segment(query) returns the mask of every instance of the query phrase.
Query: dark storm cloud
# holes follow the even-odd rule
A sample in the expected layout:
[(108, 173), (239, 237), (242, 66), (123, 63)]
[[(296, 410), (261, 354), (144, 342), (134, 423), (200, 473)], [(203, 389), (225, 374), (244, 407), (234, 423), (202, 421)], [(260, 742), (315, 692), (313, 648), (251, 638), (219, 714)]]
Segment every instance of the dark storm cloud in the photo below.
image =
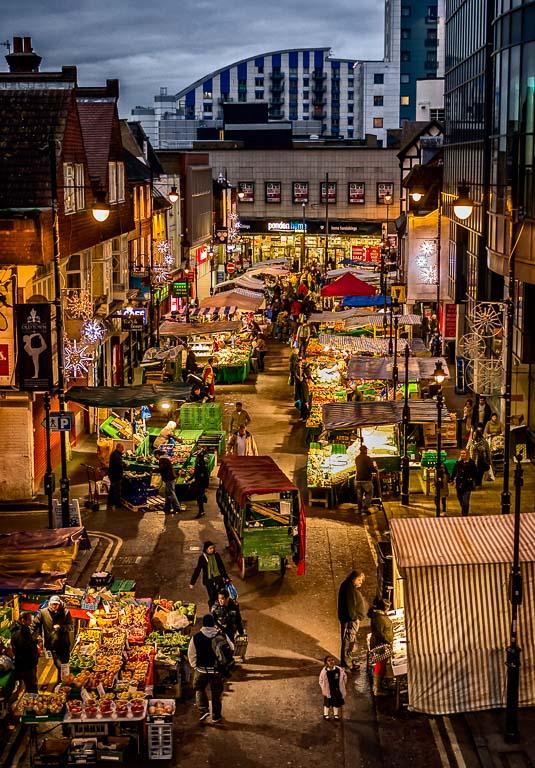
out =
[(0, 0), (0, 40), (11, 39), (15, 36), (31, 36), (34, 49), (43, 57), (42, 70), (58, 69), (63, 65), (77, 65), (80, 85), (103, 84), (106, 78), (119, 78), (121, 89), (120, 112), (127, 117), (132, 106), (139, 105), (150, 106), (161, 85), (174, 93), (214, 70), (240, 59), (274, 50), (298, 47), (331, 47), (333, 56), (358, 59), (382, 59), (384, 0), (271, 0), (233, 0), (225, 4), (212, 0), (160, 0), (156, 4), (137, 0), (95, 0), (86, 3), (53, 0)]

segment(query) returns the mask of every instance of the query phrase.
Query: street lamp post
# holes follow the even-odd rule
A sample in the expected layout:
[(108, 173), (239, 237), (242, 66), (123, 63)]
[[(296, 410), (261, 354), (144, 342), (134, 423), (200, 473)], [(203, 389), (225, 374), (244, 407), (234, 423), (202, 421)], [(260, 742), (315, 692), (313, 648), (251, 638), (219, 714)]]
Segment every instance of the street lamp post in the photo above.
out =
[(189, 323), (190, 321), (190, 289), (189, 274), (189, 270), (187, 267), (184, 271), (184, 275), (186, 283), (186, 322)]
[(397, 354), (398, 329), (399, 323), (399, 315), (397, 314), (398, 306), (397, 299), (394, 303), (395, 305), (396, 313), (394, 316), (394, 338), (393, 361), (393, 395), (392, 399), (396, 400), (397, 385), (399, 377), (398, 373)]
[(407, 506), (409, 503), (409, 480), (410, 472), (408, 450), (408, 431), (410, 419), (409, 398), (409, 362), (410, 350), (408, 341), (407, 341), (404, 354), (405, 358), (405, 380), (404, 403), (402, 415), (403, 435), (402, 479), (401, 504)]
[(301, 261), (300, 268), (302, 272), (306, 264), (305, 263), (306, 252), (305, 239), (306, 225), (305, 216), (306, 204), (304, 201), (302, 204), (302, 228), (301, 251)]
[(325, 184), (326, 188), (325, 199), (325, 245), (324, 270), (326, 274), (328, 270), (328, 259), (329, 237), (329, 175), (330, 174), (326, 173), (326, 179)]
[(437, 457), (435, 475), (435, 507), (436, 517), (440, 517), (440, 510), (441, 492), (443, 476), (443, 471), (441, 459), (442, 445), (442, 413), (443, 401), (442, 384), (445, 378), (445, 374), (443, 369), (442, 362), (438, 359), (433, 376), (438, 388), (436, 393), (437, 413)]
[(212, 244), (208, 252), (209, 263), (210, 265), (210, 295), (213, 295), (214, 291), (214, 274), (215, 256)]

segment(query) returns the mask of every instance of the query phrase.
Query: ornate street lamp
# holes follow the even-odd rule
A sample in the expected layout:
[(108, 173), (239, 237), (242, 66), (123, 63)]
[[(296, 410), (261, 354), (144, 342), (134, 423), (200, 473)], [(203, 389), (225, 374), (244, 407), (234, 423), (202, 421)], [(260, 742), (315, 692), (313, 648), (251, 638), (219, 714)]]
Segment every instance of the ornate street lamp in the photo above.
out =
[(438, 360), (433, 373), (433, 377), (437, 386), (436, 398), (437, 408), (437, 457), (435, 475), (435, 503), (436, 517), (440, 517), (440, 493), (442, 485), (443, 473), (441, 458), (442, 444), (442, 413), (443, 401), (442, 384), (445, 379), (445, 373), (443, 369), (442, 362)]

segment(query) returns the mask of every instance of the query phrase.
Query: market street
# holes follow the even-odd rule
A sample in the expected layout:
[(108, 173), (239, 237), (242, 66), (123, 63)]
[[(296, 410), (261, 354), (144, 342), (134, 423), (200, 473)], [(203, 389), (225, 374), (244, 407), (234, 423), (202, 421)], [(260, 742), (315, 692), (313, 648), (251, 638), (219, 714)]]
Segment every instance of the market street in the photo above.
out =
[[(340, 582), (354, 567), (361, 567), (368, 576), (362, 591), (370, 602), (376, 590), (373, 537), (385, 526), (385, 516), (378, 513), (363, 521), (348, 504), (331, 511), (315, 506), (308, 510), (306, 574), (298, 577), (292, 565), (283, 579), (276, 573), (255, 574), (241, 582), (224, 548), (226, 540), (222, 519), (215, 503), (216, 472), (210, 482), (208, 514), (200, 521), (194, 519), (196, 507), (193, 501), (179, 517), (165, 516), (162, 512), (84, 511), (84, 521), (96, 546), (84, 570), (77, 575), (77, 585), (84, 586), (95, 567), (111, 569), (116, 578), (135, 579), (137, 594), (189, 600), (191, 594), (202, 617), (206, 604), (206, 594), (199, 582), (190, 594), (187, 585), (204, 539), (215, 540), (240, 591), (240, 603), (250, 640), (246, 663), (238, 666), (223, 700), (224, 722), (218, 726), (199, 724), (196, 708), (187, 685), (175, 719), (173, 764), (184, 766), (211, 765), (238, 768), (261, 768), (277, 764), (300, 766), (405, 766), (408, 759), (416, 766), (460, 765), (453, 756), (459, 750), (466, 766), (479, 765), (464, 717), (431, 718), (401, 709), (396, 713), (393, 696), (374, 703), (362, 653), (362, 671), (350, 677), (343, 722), (338, 724), (321, 720), (321, 694), (317, 680), (326, 653), (339, 654), (339, 626), (336, 615), (336, 597)], [(305, 461), (304, 429), (291, 402), (292, 389), (287, 385), (287, 346), (271, 343), (266, 373), (241, 385), (217, 390), (227, 412), (239, 398), (253, 418), (250, 427), (257, 440), (260, 453), (270, 453), (288, 475), (303, 486)], [(46, 526), (43, 513), (35, 512), (16, 519), (18, 527)], [(8, 514), (2, 516), (2, 531), (14, 525), (15, 518)], [(27, 765), (27, 749), (19, 750), (16, 765)], [(83, 500), (84, 486), (72, 488)], [(361, 630), (361, 644), (365, 642), (366, 624)]]

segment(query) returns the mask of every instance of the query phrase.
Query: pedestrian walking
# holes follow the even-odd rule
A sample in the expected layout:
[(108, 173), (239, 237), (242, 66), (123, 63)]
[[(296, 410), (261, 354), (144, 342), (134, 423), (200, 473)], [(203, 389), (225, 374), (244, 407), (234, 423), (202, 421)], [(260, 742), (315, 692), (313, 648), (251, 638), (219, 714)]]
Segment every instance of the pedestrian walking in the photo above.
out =
[(220, 555), (216, 551), (216, 545), (211, 541), (205, 541), (203, 545), (203, 551), (199, 558), (191, 578), (189, 586), (191, 590), (202, 572), (202, 582), (206, 589), (208, 594), (208, 605), (210, 610), (217, 599), (218, 591), (223, 588), (228, 578), (227, 572)]
[(228, 431), (230, 435), (237, 431), (242, 425), (247, 427), (251, 421), (250, 415), (243, 407), (242, 402), (235, 402), (235, 410), (230, 414), (229, 427)]
[(183, 380), (187, 383), (189, 375), (195, 375), (197, 371), (197, 364), (196, 357), (195, 353), (191, 347), (186, 347), (185, 371), (184, 373)]
[(330, 712), (331, 708), (333, 712), (333, 717), (335, 721), (340, 721), (341, 709), (345, 703), (347, 676), (346, 671), (341, 667), (336, 665), (335, 657), (327, 655), (324, 660), (324, 666), (319, 675), (319, 682), (323, 695), (323, 718), (328, 721), (330, 718)]
[(267, 353), (267, 345), (263, 334), (259, 333), (257, 339), (257, 345), (256, 347), (258, 355), (258, 369), (261, 373), (265, 371), (265, 357)]
[(363, 571), (353, 570), (340, 585), (338, 596), (338, 617), (341, 627), (341, 652), (340, 656), (341, 664), (346, 670), (358, 670), (360, 666), (358, 659), (358, 632), (361, 620), (365, 618), (367, 611), (366, 602), (360, 591), (365, 579)]
[(451, 478), (450, 483), (455, 483), (457, 495), (461, 508), (461, 512), (462, 516), (468, 516), (471, 492), (475, 489), (477, 477), (477, 468), (475, 462), (470, 458), (467, 450), (463, 449), (460, 453), (460, 457), (454, 466)]
[(216, 624), (227, 636), (233, 643), (236, 634), (243, 635), (244, 629), (240, 609), (238, 604), (235, 600), (231, 599), (227, 589), (224, 588), (219, 590), (216, 601), (211, 608), (211, 612), (214, 617)]
[[(188, 660), (193, 670), (193, 688), (195, 692), (196, 703), (199, 713), (199, 721), (203, 722), (210, 716), (209, 703), (206, 689), (210, 688), (212, 713), (212, 723), (219, 723), (222, 719), (222, 696), (224, 688), (224, 679), (221, 673), (217, 670), (218, 662), (214, 645), (214, 639), (222, 632), (215, 624), (214, 616), (207, 614), (203, 617), (201, 630), (193, 635), (188, 645)], [(226, 637), (229, 646), (233, 651), (233, 643)]]
[(439, 472), (437, 476), (437, 482), (440, 502), (441, 502), (442, 511), (445, 515), (447, 511), (447, 499), (449, 495), (449, 484), (450, 480), (449, 475), (445, 466), (441, 464)]
[[(377, 653), (385, 657), (373, 664), (373, 694), (376, 696), (383, 696), (388, 694), (383, 689), (383, 680), (386, 674), (391, 654), (391, 649), (394, 637), (392, 621), (387, 614), (387, 605), (385, 601), (376, 597), (368, 613), (370, 620), (371, 627), (370, 648), (372, 659), (374, 649), (377, 649)], [(379, 653), (380, 646), (383, 653)]]
[(180, 510), (180, 504), (176, 495), (176, 477), (175, 470), (170, 460), (164, 451), (155, 451), (155, 457), (158, 461), (160, 475), (162, 480), (165, 485), (165, 495), (164, 512), (167, 514), (177, 514)]
[(463, 442), (466, 442), (469, 438), (472, 426), (473, 403), (472, 399), (468, 398), (465, 402), (463, 409), (463, 412), (461, 426), (461, 433), (459, 441), (459, 447), (461, 447)]
[(36, 638), (42, 637), (43, 648), (51, 654), (54, 664), (58, 671), (58, 682), (61, 682), (60, 674), (61, 664), (67, 664), (69, 660), (71, 644), (71, 635), (73, 628), (72, 617), (69, 610), (65, 608), (59, 596), (53, 595), (48, 602), (48, 606), (41, 609), (34, 618), (30, 627), (32, 635)]
[(298, 326), (296, 334), (296, 339), (298, 343), (298, 353), (301, 358), (306, 356), (307, 347), (311, 336), (311, 329), (309, 324), (305, 321)]
[(205, 460), (204, 451), (201, 450), (196, 457), (194, 468), (194, 483), (195, 495), (198, 507), (198, 512), (195, 518), (200, 518), (205, 515), (204, 505), (207, 501), (206, 491), (209, 485), (209, 472)]
[(258, 449), (253, 436), (243, 425), (239, 427), (238, 431), (234, 432), (229, 442), (229, 453), (239, 456), (245, 456), (258, 455)]
[(477, 487), (481, 487), (484, 474), (490, 469), (491, 463), (491, 457), (489, 445), (483, 434), (483, 426), (479, 423), (476, 429), (472, 431), (472, 435), (466, 447), (469, 449), (470, 457), (475, 463), (477, 471), (476, 484)]
[(107, 503), (108, 509), (121, 505), (122, 486), (122, 482), (124, 471), (123, 458), (123, 454), (125, 450), (125, 445), (121, 442), (117, 442), (114, 450), (110, 455), (108, 470), (108, 476), (110, 483), (108, 494)]
[(363, 512), (367, 515), (370, 514), (369, 509), (373, 496), (373, 479), (378, 470), (377, 464), (368, 455), (368, 451), (367, 446), (361, 444), (359, 454), (355, 460), (356, 474), (356, 479), (355, 483), (357, 507), (359, 512)]
[(37, 693), (37, 669), (39, 657), (39, 647), (37, 639), (32, 635), (31, 626), (33, 618), (33, 613), (26, 611), (21, 613), (19, 619), (12, 623), (10, 628), (11, 640), (11, 645), (14, 657), (14, 665), (16, 678), (24, 683), (26, 692), (31, 693)]
[(485, 396), (481, 395), (476, 395), (476, 401), (473, 409), (472, 418), (472, 428), (481, 424), (484, 430), (487, 423), (491, 418), (492, 412), (491, 408), (487, 401)]

